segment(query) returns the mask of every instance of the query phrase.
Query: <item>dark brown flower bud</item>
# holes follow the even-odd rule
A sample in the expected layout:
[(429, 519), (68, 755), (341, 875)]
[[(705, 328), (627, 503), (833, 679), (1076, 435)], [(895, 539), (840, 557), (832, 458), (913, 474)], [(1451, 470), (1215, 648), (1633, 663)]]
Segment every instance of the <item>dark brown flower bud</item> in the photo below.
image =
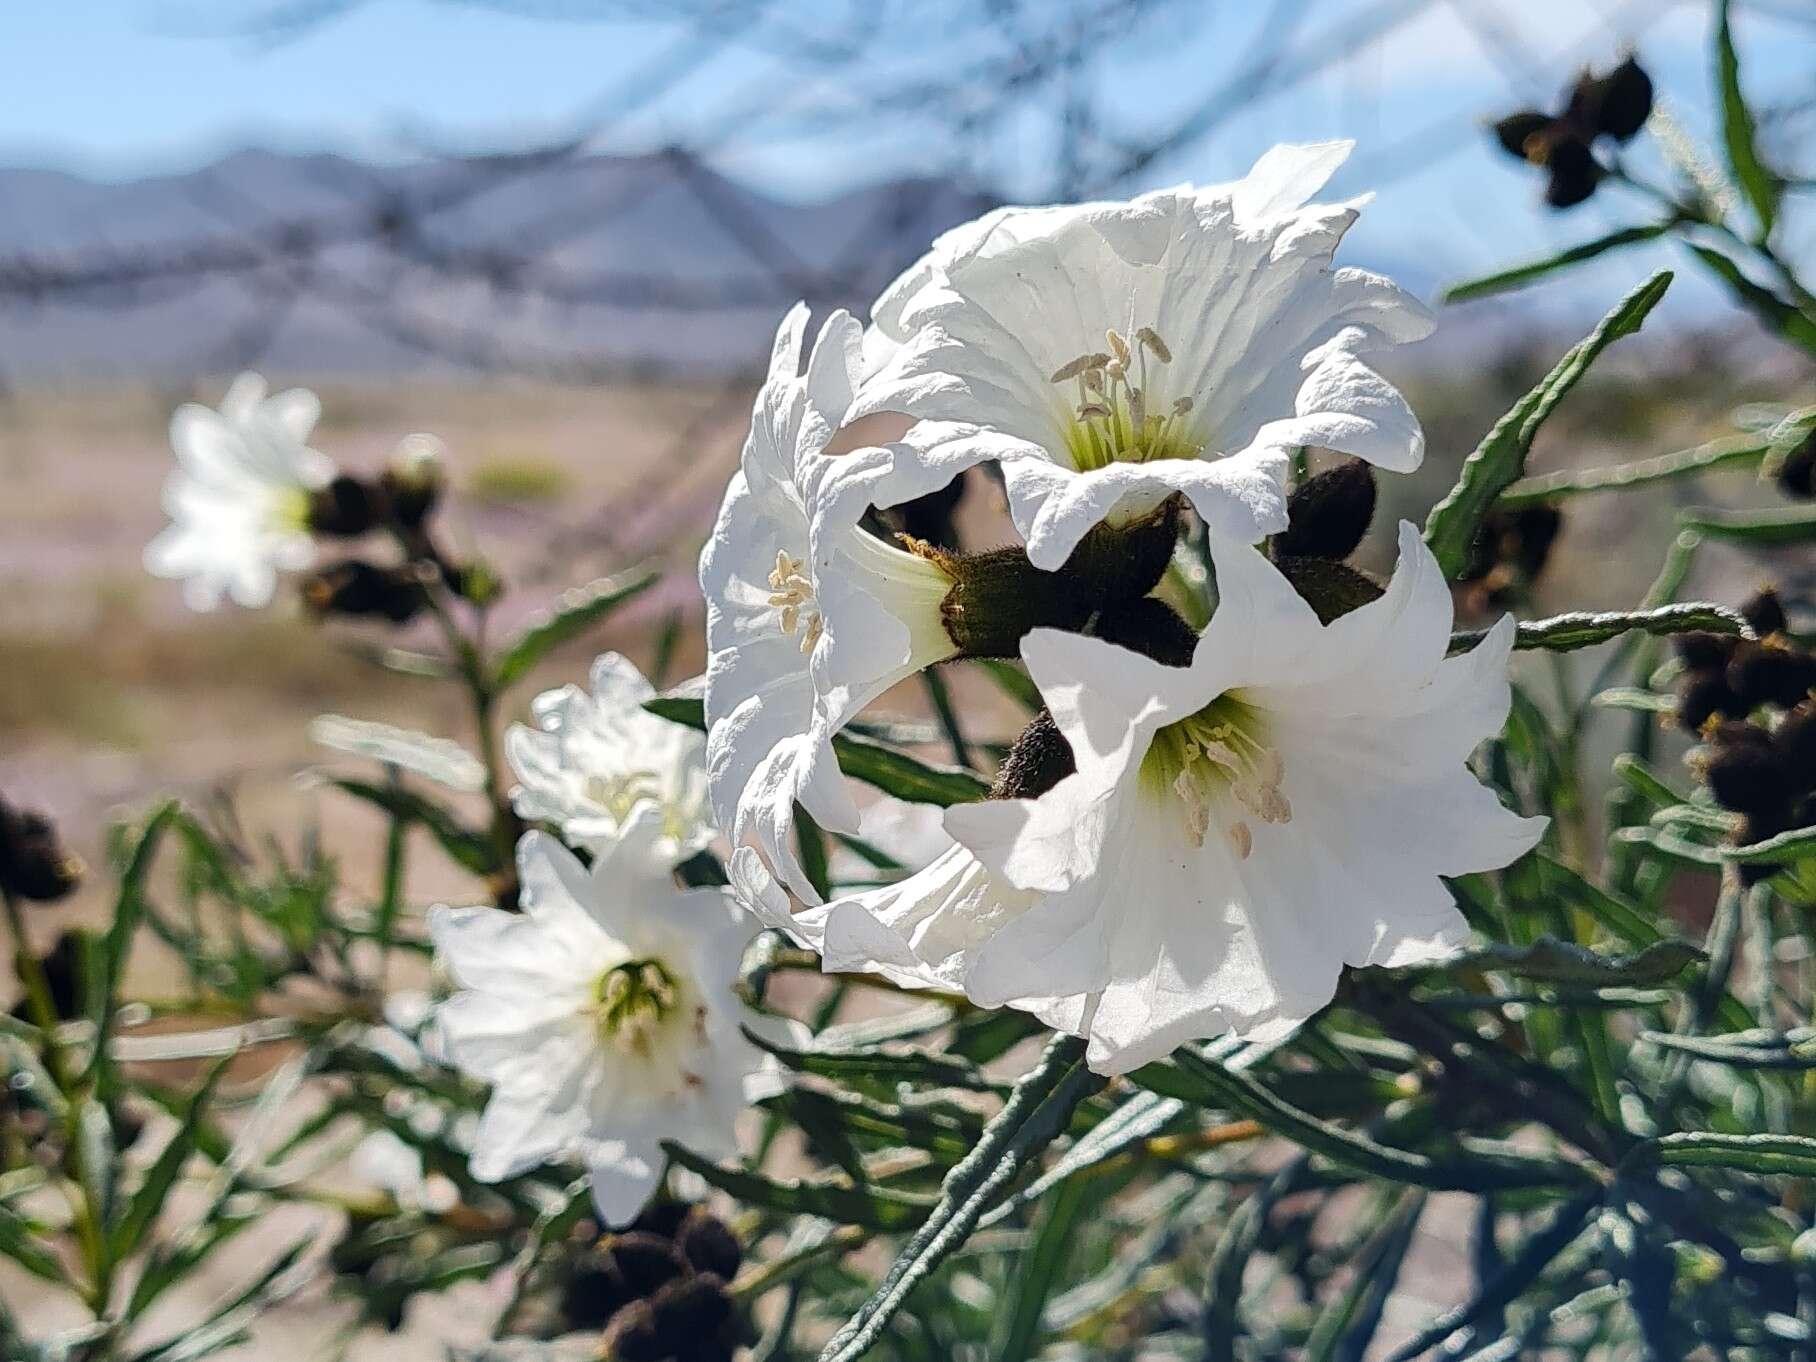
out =
[(1299, 596), (1313, 608), (1321, 623), (1328, 624), (1353, 610), (1378, 599), (1383, 593), (1383, 587), (1371, 577), (1343, 563), (1314, 558), (1282, 558), (1277, 565)]
[(53, 823), (42, 813), (15, 808), (0, 798), (0, 887), (20, 898), (41, 902), (56, 901), (68, 895), (77, 886), (84, 871), (83, 862), (63, 848)]
[(633, 1230), (671, 1240), (675, 1238), (683, 1222), (695, 1208), (694, 1204), (683, 1200), (665, 1199), (651, 1202), (640, 1212), (631, 1226)]
[(1816, 689), (1816, 658), (1775, 644), (1746, 641), (1739, 645), (1726, 670), (1727, 683), (1734, 695), (1750, 709), (1763, 704), (1788, 708), (1799, 704)]
[(1586, 142), (1576, 137), (1564, 137), (1555, 141), (1551, 147), (1546, 164), (1550, 174), (1544, 198), (1549, 206), (1560, 209), (1574, 206), (1588, 199), (1595, 191), (1604, 172)]
[(389, 468), (380, 476), (380, 486), (385, 495), (387, 515), (393, 524), (407, 532), (417, 531), (423, 526), (439, 502), (445, 483), (443, 459), (445, 449), (438, 437), (414, 433), (400, 441)]
[(666, 1362), (674, 1355), (659, 1329), (651, 1301), (639, 1300), (631, 1303), (614, 1314), (604, 1332), (601, 1344), (601, 1356), (608, 1362)]
[(1769, 736), (1754, 725), (1729, 721), (1718, 726), (1712, 736), (1710, 750), (1702, 762), (1704, 779), (1717, 802), (1726, 808), (1765, 822), (1782, 820), (1787, 814), (1791, 796), (1790, 784)]
[(608, 1235), (598, 1245), (598, 1256), (624, 1285), (633, 1297), (648, 1297), (664, 1284), (688, 1274), (691, 1268), (681, 1252), (671, 1240), (652, 1234), (633, 1231)]
[(1537, 110), (1523, 110), (1497, 121), (1492, 128), (1500, 145), (1509, 155), (1532, 164), (1543, 165), (1550, 151), (1544, 138), (1553, 121), (1551, 116)]
[[(71, 929), (61, 933), (40, 962), (48, 988), (52, 1012), (59, 1020), (70, 1020), (81, 1015), (85, 1004), (82, 971), (88, 948), (86, 933), (79, 929)], [(12, 1015), (23, 1020), (35, 1021), (29, 1002), (22, 1000), (12, 1009)]]
[(1795, 795), (1801, 798), (1816, 792), (1816, 701), (1806, 701), (1788, 713), (1773, 735), (1773, 745)]
[(1771, 587), (1763, 587), (1739, 608), (1739, 612), (1753, 630), (1756, 636), (1763, 639), (1772, 634), (1785, 632), (1788, 628), (1788, 620), (1782, 602), (1775, 589)]
[(1788, 454), (1780, 464), (1776, 475), (1778, 484), (1786, 494), (1801, 500), (1816, 498), (1816, 432), (1813, 432)]
[(323, 567), (305, 579), (301, 587), (304, 603), (315, 615), (357, 617), (381, 616), (397, 624), (406, 623), (428, 604), (424, 588), (413, 567), (383, 568), (355, 559)]
[(1688, 678), (1680, 692), (1675, 717), (1679, 727), (1691, 733), (1699, 733), (1711, 718), (1719, 716), (1735, 719), (1744, 718), (1749, 708), (1733, 694), (1722, 671), (1698, 672)]
[(1289, 527), (1271, 541), (1275, 558), (1311, 558), (1338, 561), (1348, 558), (1359, 545), (1372, 520), (1376, 508), (1377, 488), (1372, 468), (1360, 459), (1350, 459), (1307, 480), (1288, 500)]
[(1630, 54), (1625, 60), (1606, 74), (1599, 76), (1584, 72), (1572, 88), (1564, 118), (1583, 128), (1589, 136), (1605, 135), (1624, 143), (1637, 134), (1649, 118), (1653, 105), (1653, 82)]
[(742, 1250), (738, 1240), (727, 1225), (700, 1205), (690, 1209), (674, 1232), (674, 1244), (695, 1272), (713, 1274), (726, 1281), (733, 1279), (742, 1263)]
[(371, 488), (354, 477), (341, 474), (314, 494), (311, 500), (308, 523), (311, 531), (324, 537), (347, 538), (358, 537), (372, 529), (377, 521), (376, 509), (379, 499)]
[(989, 797), (997, 799), (1037, 798), (1076, 770), (1075, 760), (1068, 742), (1058, 729), (1049, 712), (1043, 708), (1034, 716), (1010, 749), (999, 768)]
[(678, 1362), (717, 1362), (730, 1359), (736, 1347), (738, 1335), (737, 1309), (722, 1279), (708, 1272), (664, 1287), (651, 1301), (657, 1331)]
[(1696, 672), (1725, 669), (1734, 652), (1739, 640), (1732, 636), (1697, 631), (1674, 635), (1672, 639), (1673, 650), (1689, 671)]

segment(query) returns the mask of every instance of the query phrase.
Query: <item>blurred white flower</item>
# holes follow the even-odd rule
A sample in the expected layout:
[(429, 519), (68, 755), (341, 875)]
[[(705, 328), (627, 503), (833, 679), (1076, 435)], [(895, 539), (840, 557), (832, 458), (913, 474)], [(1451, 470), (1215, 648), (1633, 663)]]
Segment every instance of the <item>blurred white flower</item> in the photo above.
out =
[(243, 606), (258, 607), (270, 602), (279, 571), (303, 569), (313, 561), (315, 550), (308, 523), (312, 494), (333, 478), (333, 462), (306, 444), (321, 409), (314, 393), (298, 388), (268, 396), (264, 379), (247, 372), (234, 380), (217, 411), (195, 404), (184, 404), (173, 415), (169, 437), (179, 465), (166, 483), (162, 502), (174, 522), (148, 545), (143, 558), (148, 571), (158, 576), (185, 579), (184, 599), (193, 610), (215, 609), (224, 595)]
[(373, 721), (325, 713), (312, 720), (307, 730), (311, 740), (319, 745), (400, 768), (460, 792), (473, 793), (484, 788), (484, 766), (479, 759), (452, 740)]
[(1308, 443), (1347, 452), (1388, 468), (1409, 471), (1423, 458), (1423, 435), (1405, 400), (1362, 359), (1371, 349), (1428, 335), (1432, 322), (1423, 307), (1383, 277), (1329, 265), (1360, 204), (1307, 204), (1349, 152), (1348, 142), (1274, 148), (1240, 181), (1203, 190), (1165, 190), (1127, 202), (999, 211), (951, 232), (878, 300), (871, 351), (881, 369), (863, 385), (851, 415), (893, 411), (921, 419), (904, 441), (936, 485), (983, 458), (1001, 461), (1012, 515), (1036, 567), (1058, 569), (1094, 523), (1142, 514), (1176, 491), (1186, 495), (1214, 533), (1252, 542), (1285, 526), (1283, 475), (1290, 450)]
[(1096, 638), (1037, 629), (1024, 640), (1023, 654), (1078, 767), (1040, 798), (981, 802), (949, 809), (946, 826), (987, 872), (984, 880), (1029, 894), (1031, 901), (978, 944), (965, 975), (966, 992), (986, 1007), (1052, 994), (1085, 997), (1080, 1023), (1093, 1068), (1114, 1074), (1163, 1056), (1182, 1042), (1230, 1031), (1254, 1037), (1298, 1023), (1331, 1001), (1343, 965), (1398, 965), (1444, 957), (1466, 936), (1465, 923), (1439, 877), (1504, 866), (1534, 846), (1546, 822), (1509, 813), (1465, 766), (1472, 749), (1501, 728), (1510, 698), (1506, 672), (1514, 621), (1505, 618), (1473, 652), (1446, 660), (1453, 610), (1441, 572), (1411, 525), (1401, 526), (1399, 568), (1385, 596), (1324, 626), (1259, 551), (1225, 539), (1211, 541), (1220, 602), (1187, 667), (1170, 667)]
[(512, 792), (513, 805), (524, 819), (556, 824), (567, 843), (596, 854), (608, 846), (637, 811), (650, 807), (659, 814), (658, 854), (673, 865), (703, 849), (713, 836), (708, 805), (704, 738), (694, 731), (651, 714), (641, 707), (656, 691), (631, 662), (614, 652), (596, 658), (589, 677), (591, 693), (571, 684), (536, 696), (531, 707), (534, 726), (513, 725), (505, 737), (505, 751), (521, 783)]
[(353, 1177), (363, 1184), (385, 1192), (401, 1207), (433, 1213), (444, 1213), (458, 1203), (459, 1193), (452, 1181), (439, 1174), (425, 1174), (420, 1152), (390, 1130), (379, 1129), (363, 1138), (349, 1156), (348, 1168)]
[(430, 934), (459, 991), (437, 1010), (432, 1034), (438, 1058), (494, 1085), (473, 1142), (471, 1169), (479, 1180), (500, 1181), (551, 1159), (574, 1157), (588, 1168), (596, 1210), (607, 1224), (621, 1225), (635, 1217), (661, 1179), (663, 1140), (675, 1140), (708, 1157), (726, 1157), (735, 1151), (734, 1121), (750, 1102), (775, 1089), (775, 1066), (738, 1028), (764, 1029), (775, 1024), (744, 1006), (734, 991), (738, 967), (753, 930), (727, 891), (677, 888), (662, 851), (660, 814), (640, 808), (589, 870), (553, 838), (532, 831), (518, 845), (522, 914), (486, 907), (434, 908), (429, 917)]
[(814, 895), (790, 843), (797, 800), (824, 827), (855, 834), (860, 815), (838, 771), (830, 740), (857, 712), (893, 684), (955, 653), (939, 609), (953, 581), (941, 567), (861, 529), (860, 519), (871, 504), (889, 504), (934, 490), (948, 480), (915, 465), (897, 469), (900, 449), (875, 447), (830, 457), (825, 449), (845, 421), (863, 368), (861, 326), (842, 311), (827, 320), (801, 374), (801, 355), (807, 308), (793, 308), (778, 330), (767, 379), (757, 395), (751, 431), (701, 560), (700, 579), (707, 606), (708, 662), (705, 703), (710, 798), (719, 825), (736, 844), (754, 840), (792, 889), (807, 898)]

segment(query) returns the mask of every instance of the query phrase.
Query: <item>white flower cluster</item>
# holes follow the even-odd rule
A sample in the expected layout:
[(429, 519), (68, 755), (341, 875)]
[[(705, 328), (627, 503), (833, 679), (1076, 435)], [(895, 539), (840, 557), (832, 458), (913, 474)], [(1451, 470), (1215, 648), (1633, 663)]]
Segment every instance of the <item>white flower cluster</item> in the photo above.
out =
[[(1387, 279), (1330, 263), (1361, 205), (1310, 203), (1349, 147), (1275, 147), (1240, 182), (1070, 207), (1000, 210), (948, 233), (877, 302), (868, 331), (842, 312), (825, 323), (802, 367), (805, 309), (784, 320), (741, 459), (700, 567), (708, 614), (708, 770), (712, 807), (735, 844), (732, 879), (756, 915), (821, 952), (826, 970), (875, 972), (907, 986), (961, 991), (983, 1006), (1015, 1006), (1088, 1040), (1088, 1062), (1101, 1072), (1125, 1072), (1195, 1038), (1290, 1029), (1330, 1001), (1343, 965), (1407, 964), (1454, 950), (1465, 925), (1439, 877), (1505, 865), (1535, 843), (1541, 824), (1505, 812), (1464, 761), (1505, 719), (1511, 620), (1466, 656), (1446, 659), (1453, 611), (1441, 572), (1414, 530), (1402, 526), (1400, 568), (1383, 596), (1325, 625), (1255, 543), (1286, 527), (1286, 473), (1293, 450), (1315, 444), (1400, 472), (1421, 462), (1423, 435), (1404, 398), (1367, 363), (1371, 350), (1427, 334), (1429, 315)], [(831, 740), (867, 704), (904, 677), (955, 655), (953, 558), (886, 542), (861, 525), (864, 514), (931, 492), (985, 459), (997, 464), (1033, 570), (1063, 570), (1098, 526), (1126, 527), (1180, 494), (1207, 528), (1219, 604), (1185, 665), (1168, 665), (1101, 637), (1035, 626), (1019, 648), (1066, 750), (1069, 773), (1046, 789), (948, 809), (949, 849), (902, 882), (820, 901), (790, 845), (797, 806), (830, 831), (857, 834), (859, 813), (838, 769)], [(854, 419), (883, 411), (915, 418), (900, 442), (829, 456), (833, 436)]]

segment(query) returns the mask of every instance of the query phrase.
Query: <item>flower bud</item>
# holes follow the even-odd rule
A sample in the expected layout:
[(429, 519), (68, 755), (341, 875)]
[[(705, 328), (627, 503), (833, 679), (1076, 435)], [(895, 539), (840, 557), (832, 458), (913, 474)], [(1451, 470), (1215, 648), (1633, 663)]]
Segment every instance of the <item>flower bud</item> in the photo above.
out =
[(390, 517), (396, 525), (409, 532), (421, 528), (440, 499), (445, 483), (444, 460), (446, 447), (439, 438), (426, 433), (414, 433), (401, 440), (393, 454), (390, 467), (381, 476), (381, 484), (387, 496)]
[(324, 537), (341, 538), (359, 537), (373, 528), (377, 519), (377, 498), (372, 490), (356, 478), (342, 474), (316, 492), (311, 500), (308, 519), (309, 530)]
[(1781, 601), (1775, 589), (1769, 586), (1762, 588), (1740, 607), (1739, 612), (1753, 630), (1756, 636), (1763, 639), (1772, 634), (1787, 632), (1788, 620)]
[(1076, 770), (1075, 759), (1069, 744), (1045, 708), (1033, 717), (1007, 753), (999, 769), (989, 797), (995, 799), (1038, 798)]
[(320, 569), (305, 580), (301, 588), (305, 605), (320, 618), (332, 615), (351, 617), (381, 616), (398, 625), (408, 622), (427, 604), (424, 588), (412, 567), (386, 569), (358, 560), (350, 560)]
[(737, 1238), (724, 1223), (701, 1206), (697, 1205), (689, 1209), (674, 1233), (674, 1244), (695, 1272), (713, 1274), (728, 1282), (735, 1276), (742, 1262), (742, 1249)]
[(1794, 793), (1800, 797), (1816, 792), (1816, 701), (1807, 700), (1788, 713), (1773, 735), (1773, 744), (1781, 764), (1791, 781)]
[(1272, 540), (1275, 558), (1308, 558), (1338, 561), (1348, 558), (1359, 545), (1372, 520), (1376, 508), (1377, 486), (1371, 466), (1361, 460), (1352, 458), (1307, 480), (1288, 500), (1289, 527)]
[(1672, 635), (1672, 649), (1690, 672), (1701, 672), (1725, 669), (1734, 652), (1739, 640), (1732, 636), (1700, 631)]
[(1586, 142), (1574, 137), (1566, 137), (1555, 142), (1551, 148), (1546, 164), (1550, 174), (1544, 198), (1549, 206), (1560, 209), (1574, 206), (1588, 199), (1595, 191), (1604, 172)]
[(1711, 738), (1711, 748), (1702, 761), (1704, 779), (1716, 801), (1725, 808), (1766, 821), (1783, 820), (1790, 801), (1791, 786), (1768, 733), (1752, 724), (1729, 722), (1718, 725)]
[(1597, 76), (1585, 71), (1572, 88), (1564, 118), (1582, 128), (1588, 136), (1605, 135), (1624, 143), (1637, 134), (1650, 117), (1653, 105), (1653, 82), (1634, 57), (1630, 55), (1605, 75)]
[(1809, 500), (1816, 496), (1816, 431), (1813, 431), (1781, 461), (1776, 474), (1778, 485), (1786, 494), (1800, 500)]
[(56, 901), (68, 895), (78, 884), (85, 868), (81, 860), (64, 850), (52, 821), (39, 812), (17, 809), (0, 798), (0, 888), (20, 898), (41, 902)]
[(1786, 647), (1748, 641), (1740, 644), (1726, 670), (1727, 684), (1734, 695), (1750, 709), (1763, 704), (1789, 708), (1806, 699), (1816, 687), (1816, 658)]
[(1550, 115), (1534, 109), (1520, 111), (1499, 120), (1492, 127), (1500, 146), (1510, 155), (1535, 165), (1543, 165), (1549, 149), (1545, 142), (1545, 136), (1553, 121)]
[(1675, 715), (1678, 726), (1687, 732), (1699, 733), (1710, 720), (1718, 716), (1734, 719), (1744, 718), (1749, 708), (1729, 690), (1724, 670), (1698, 672), (1689, 677), (1680, 691)]
[(1316, 558), (1282, 558), (1277, 565), (1299, 596), (1312, 606), (1321, 623), (1327, 624), (1357, 608), (1378, 599), (1383, 593), (1383, 586), (1365, 574), (1343, 563)]

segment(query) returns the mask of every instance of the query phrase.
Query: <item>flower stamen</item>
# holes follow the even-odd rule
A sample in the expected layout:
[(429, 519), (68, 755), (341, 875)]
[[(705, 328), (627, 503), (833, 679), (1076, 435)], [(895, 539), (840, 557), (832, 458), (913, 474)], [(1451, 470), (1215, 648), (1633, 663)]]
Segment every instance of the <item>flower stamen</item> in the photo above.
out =
[(794, 636), (804, 621), (806, 626), (801, 638), (800, 649), (803, 654), (811, 653), (823, 631), (821, 612), (813, 608), (816, 599), (813, 582), (805, 573), (803, 560), (792, 557), (784, 550), (778, 550), (775, 565), (767, 580), (771, 592), (767, 602), (778, 610), (781, 632)]
[(1144, 462), (1166, 458), (1198, 458), (1204, 450), (1188, 419), (1194, 403), (1189, 395), (1168, 399), (1149, 376), (1149, 357), (1162, 366), (1172, 363), (1171, 346), (1150, 325), (1134, 329), (1134, 345), (1117, 328), (1106, 329), (1107, 352), (1081, 354), (1054, 371), (1050, 381), (1056, 385), (1076, 383), (1075, 401), (1062, 420), (1062, 436), (1075, 467), (1080, 471), (1096, 470), (1113, 462)]
[(663, 964), (652, 959), (630, 959), (605, 972), (598, 981), (594, 1014), (601, 1037), (625, 1049), (647, 1053), (658, 1030), (674, 1011), (680, 995), (674, 978)]
[(1220, 825), (1240, 859), (1245, 859), (1252, 853), (1253, 833), (1248, 818), (1275, 825), (1291, 822), (1293, 808), (1283, 789), (1284, 763), (1278, 751), (1265, 741), (1265, 731), (1259, 712), (1232, 694), (1226, 694), (1196, 713), (1162, 729), (1156, 736), (1143, 766), (1165, 780), (1167, 789), (1182, 807), (1187, 835), (1193, 846), (1202, 847), (1225, 794), (1248, 816), (1229, 818)]

